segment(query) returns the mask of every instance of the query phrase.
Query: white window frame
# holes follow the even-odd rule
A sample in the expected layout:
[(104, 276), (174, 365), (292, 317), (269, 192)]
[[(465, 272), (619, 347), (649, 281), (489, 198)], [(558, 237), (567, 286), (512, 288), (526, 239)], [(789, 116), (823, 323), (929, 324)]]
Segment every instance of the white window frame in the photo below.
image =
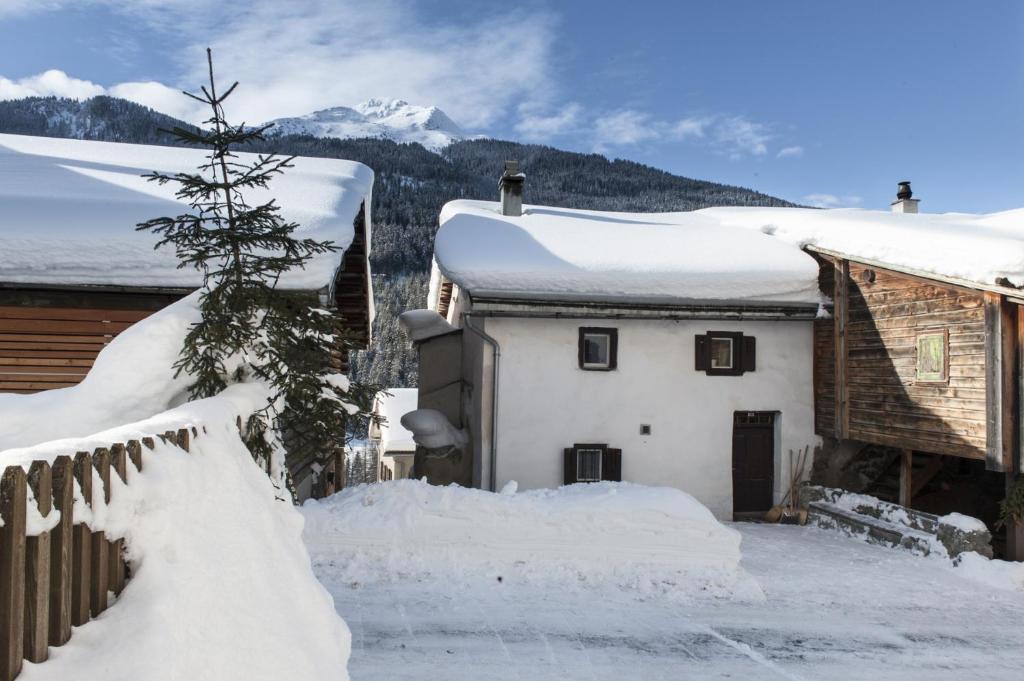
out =
[(584, 362), (582, 366), (586, 369), (609, 369), (611, 365), (611, 351), (612, 341), (611, 334), (606, 332), (585, 332), (583, 335), (584, 351), (584, 357), (586, 347), (587, 339), (593, 337), (600, 337), (604, 338), (605, 348), (605, 358), (603, 362)]
[[(735, 367), (735, 353), (736, 349), (734, 339), (730, 338), (711, 335), (708, 341), (708, 368), (715, 370), (733, 370)], [(715, 359), (714, 346), (716, 342), (722, 342), (723, 340), (729, 343), (729, 364), (725, 366), (716, 366), (714, 363)]]
[[(577, 449), (576, 454), (577, 458), (576, 463), (576, 478), (577, 482), (600, 482), (603, 478), (603, 460), (604, 450), (599, 448), (587, 447)], [(584, 454), (596, 454), (597, 462), (597, 478), (586, 478), (580, 476), (583, 469), (581, 462)]]

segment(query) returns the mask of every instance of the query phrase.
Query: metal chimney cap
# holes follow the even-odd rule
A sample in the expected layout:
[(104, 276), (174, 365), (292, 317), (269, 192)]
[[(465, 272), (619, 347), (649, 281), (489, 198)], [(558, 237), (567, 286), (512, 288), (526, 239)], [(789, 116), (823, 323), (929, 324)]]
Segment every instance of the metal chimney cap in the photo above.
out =
[(904, 200), (912, 198), (912, 191), (910, 186), (911, 182), (909, 181), (899, 181), (898, 183), (897, 200)]

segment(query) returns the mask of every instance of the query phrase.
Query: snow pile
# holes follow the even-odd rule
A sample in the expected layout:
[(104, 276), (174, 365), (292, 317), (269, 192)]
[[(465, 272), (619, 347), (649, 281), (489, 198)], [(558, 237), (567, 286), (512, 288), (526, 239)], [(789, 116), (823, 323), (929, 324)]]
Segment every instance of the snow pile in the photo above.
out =
[(966, 214), (903, 214), (855, 209), (820, 210), (791, 208), (708, 208), (695, 213), (723, 226), (770, 234), (781, 241), (800, 247), (810, 245), (845, 255), (851, 259), (873, 261), (897, 268), (908, 269), (995, 286), (1004, 277), (1014, 286), (1024, 285), (1024, 209), (984, 215)]
[[(190, 326), (199, 320), (198, 293), (193, 293), (123, 331), (101, 352), (81, 383), (76, 386), (31, 394), (0, 394), (0, 451), (14, 447), (23, 447), (58, 438), (76, 437), (150, 417), (187, 400), (187, 379), (183, 376), (175, 378), (173, 364), (178, 358), (184, 338)], [(5, 456), (0, 452), (0, 464)]]
[(401, 417), (401, 425), (410, 432), (412, 438), (415, 443), (429, 449), (437, 449), (447, 447), (463, 448), (467, 445), (469, 438), (465, 430), (455, 428), (444, 414), (439, 411), (431, 409), (418, 409), (407, 413)]
[(993, 587), (1005, 590), (1024, 592), (1024, 563), (990, 559), (975, 552), (960, 554), (955, 563), (955, 572), (961, 576)]
[(407, 452), (414, 451), (416, 447), (412, 433), (403, 426), (401, 419), (407, 413), (413, 411), (417, 408), (418, 395), (418, 388), (392, 388), (387, 391), (378, 393), (375, 399), (373, 408), (374, 414), (383, 417), (383, 421), (378, 425), (381, 443), (381, 451), (386, 452), (402, 451)]
[(322, 501), (308, 501), (301, 509), (306, 518), (305, 540), (318, 564), (330, 563), (340, 579), (354, 584), (413, 579), (471, 582), (480, 581), (498, 585), (537, 584), (571, 588), (612, 584), (641, 591), (686, 596), (702, 593), (759, 598), (762, 592), (740, 569), (740, 534), (716, 521), (711, 512), (690, 496), (673, 488), (654, 488), (624, 483), (593, 483), (516, 493), (512, 489), (500, 494), (455, 486), (439, 487), (410, 479), (347, 489)]
[(724, 225), (713, 217), (697, 212), (631, 214), (526, 206), (521, 217), (502, 216), (497, 202), (458, 200), (446, 204), (441, 213), (441, 225), (435, 240), (435, 264), (448, 279), (479, 296), (643, 302), (726, 301), (817, 305), (820, 301), (817, 263), (797, 248), (759, 232)]
[(132, 576), (116, 602), (97, 619), (75, 630), (68, 645), (51, 649), (51, 660), (39, 665), (27, 664), (21, 680), (28, 681), (176, 681), (181, 679), (219, 681), (344, 680), (350, 648), (350, 631), (335, 612), (332, 599), (315, 578), (302, 537), (302, 517), (277, 491), (266, 474), (254, 463), (235, 426), (235, 418), (263, 405), (266, 393), (257, 387), (238, 385), (211, 399), (193, 402), (153, 418), (78, 440), (67, 440), (0, 454), (6, 463), (46, 459), (190, 424), (207, 431), (192, 439), (190, 454), (157, 440), (155, 451), (145, 450), (142, 473), (130, 466), (127, 487), (114, 474), (111, 505), (94, 508), (94, 519), (113, 537), (125, 537)]
[[(0, 281), (26, 283), (135, 285), (140, 286), (196, 287), (202, 283), (201, 274), (192, 269), (179, 269), (173, 249), (153, 249), (159, 238), (151, 233), (135, 232), (135, 224), (152, 218), (191, 212), (191, 208), (174, 197), (175, 187), (148, 182), (140, 175), (157, 170), (171, 173), (194, 172), (206, 157), (204, 150), (0, 134), (0, 254)], [(248, 192), (245, 198), (254, 205), (275, 199), (285, 220), (299, 223), (298, 237), (333, 241), (341, 250), (348, 247), (354, 235), (353, 222), (364, 199), (370, 195), (374, 173), (364, 165), (350, 161), (302, 157), (294, 160), (294, 167), (272, 181), (268, 189)], [(280, 280), (281, 288), (315, 290), (331, 285), (343, 257), (336, 251), (315, 256), (304, 268), (285, 273)], [(238, 153), (240, 163), (255, 160), (254, 154)]]
[(454, 331), (455, 327), (437, 312), (429, 309), (416, 309), (403, 312), (399, 316), (399, 322), (408, 337), (414, 342), (419, 342)]

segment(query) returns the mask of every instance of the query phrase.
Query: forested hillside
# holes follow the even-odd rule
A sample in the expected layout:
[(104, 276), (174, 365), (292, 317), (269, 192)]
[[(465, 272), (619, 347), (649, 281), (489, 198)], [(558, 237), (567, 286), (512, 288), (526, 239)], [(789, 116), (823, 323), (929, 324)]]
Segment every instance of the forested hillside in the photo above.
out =
[[(527, 176), (524, 201), (554, 206), (643, 212), (691, 210), (716, 205), (784, 206), (787, 202), (746, 189), (681, 177), (631, 161), (611, 160), (597, 154), (582, 154), (541, 146), (486, 139), (456, 142), (437, 155), (416, 144), (402, 144), (380, 139), (331, 139), (288, 135), (271, 138), (248, 149), (254, 151), (348, 159), (365, 163), (376, 171), (373, 206), (373, 248), (371, 255), (377, 310), (374, 347), (354, 359), (353, 368), (358, 378), (391, 388), (415, 385), (415, 360), (396, 323), (396, 313), (424, 305), (437, 216), (444, 203), (455, 198), (497, 199), (497, 179), (506, 159), (517, 159)], [(120, 99), (103, 96), (84, 101), (50, 98), (33, 98), (0, 102), (0, 132), (123, 142), (172, 145), (174, 141), (159, 129), (186, 124), (147, 108)]]

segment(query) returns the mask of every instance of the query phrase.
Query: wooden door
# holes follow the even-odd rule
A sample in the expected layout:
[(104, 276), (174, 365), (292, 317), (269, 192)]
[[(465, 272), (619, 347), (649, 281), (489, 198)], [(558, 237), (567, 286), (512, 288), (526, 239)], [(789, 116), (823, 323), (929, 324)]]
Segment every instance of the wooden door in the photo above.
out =
[(774, 462), (774, 412), (736, 412), (734, 416), (733, 435), (732, 473), (733, 477), (733, 501), (734, 513), (753, 513), (768, 511), (773, 504)]

